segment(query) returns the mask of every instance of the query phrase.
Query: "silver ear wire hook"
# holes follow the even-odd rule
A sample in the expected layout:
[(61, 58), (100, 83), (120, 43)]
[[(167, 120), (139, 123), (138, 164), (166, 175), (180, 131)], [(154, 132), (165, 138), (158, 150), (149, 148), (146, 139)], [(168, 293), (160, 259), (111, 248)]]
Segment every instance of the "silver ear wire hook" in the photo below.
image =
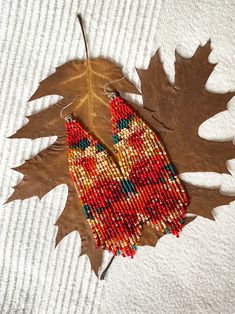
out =
[(73, 104), (75, 100), (76, 100), (78, 96), (77, 95), (73, 98), (72, 102), (71, 102), (61, 109), (60, 114), (61, 118), (66, 120), (68, 122), (73, 120), (72, 114), (69, 114), (65, 117), (63, 117), (63, 111)]
[(122, 78), (115, 80), (107, 82), (104, 84), (103, 89), (105, 93), (109, 98), (114, 99), (117, 95), (118, 94), (114, 91), (107, 91), (106, 87), (111, 84), (115, 82), (119, 81), (125, 78), (126, 76), (125, 74)]

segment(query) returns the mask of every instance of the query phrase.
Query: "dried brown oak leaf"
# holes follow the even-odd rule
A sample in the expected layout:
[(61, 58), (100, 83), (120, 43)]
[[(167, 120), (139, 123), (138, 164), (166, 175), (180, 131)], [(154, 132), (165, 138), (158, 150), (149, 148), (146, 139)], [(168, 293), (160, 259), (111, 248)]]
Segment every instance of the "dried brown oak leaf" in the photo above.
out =
[[(116, 65), (105, 59), (98, 58), (93, 60), (83, 61), (71, 61), (57, 68), (56, 72), (41, 82), (39, 87), (30, 100), (34, 100), (41, 97), (48, 95), (56, 94), (64, 97), (61, 101), (38, 113), (28, 116), (29, 122), (9, 138), (26, 138), (35, 139), (39, 137), (59, 136), (56, 142), (22, 165), (13, 169), (22, 173), (24, 176), (21, 182), (15, 187), (15, 191), (8, 200), (8, 202), (18, 199), (25, 199), (34, 196), (41, 197), (60, 184), (67, 184), (68, 188), (68, 198), (64, 209), (56, 224), (58, 227), (58, 231), (56, 239), (56, 245), (67, 235), (73, 231), (78, 230), (81, 240), (81, 255), (85, 254), (89, 257), (92, 269), (97, 273), (102, 261), (102, 255), (103, 251), (95, 248), (93, 235), (85, 218), (68, 170), (66, 145), (65, 138), (64, 120), (60, 116), (61, 108), (65, 108), (64, 116), (71, 111), (76, 118), (76, 115), (86, 128), (90, 131), (112, 150), (111, 125), (111, 120), (109, 108), (109, 100), (103, 89), (104, 83), (123, 78), (123, 74), (120, 68)], [(162, 235), (148, 226), (144, 226), (142, 237), (140, 245), (155, 245), (157, 241)], [(109, 85), (109, 88), (117, 90), (121, 92), (139, 93), (133, 84), (125, 78), (121, 80)], [(64, 107), (72, 102), (71, 106), (67, 108)]]
[[(216, 64), (208, 63), (208, 57), (211, 51), (210, 45), (210, 41), (203, 47), (199, 46), (194, 55), (190, 58), (184, 58), (177, 53), (175, 55), (176, 59), (175, 64), (175, 83), (170, 83), (166, 75), (159, 55), (159, 51), (152, 57), (148, 69), (145, 70), (137, 69), (141, 84), (144, 107), (140, 108), (134, 106), (151, 126), (160, 133), (164, 143), (179, 173), (188, 172), (209, 171), (221, 173), (227, 173), (225, 161), (235, 157), (235, 152), (234, 145), (230, 142), (216, 142), (204, 140), (198, 136), (198, 129), (201, 123), (217, 113), (226, 109), (226, 105), (235, 93), (218, 94), (210, 92), (205, 89), (205, 85)], [(215, 207), (233, 201), (230, 197), (221, 195), (217, 190), (210, 190), (201, 188), (185, 183), (186, 189), (190, 198), (190, 204), (187, 212), (213, 219), (212, 211)], [(163, 124), (164, 128), (159, 123)]]

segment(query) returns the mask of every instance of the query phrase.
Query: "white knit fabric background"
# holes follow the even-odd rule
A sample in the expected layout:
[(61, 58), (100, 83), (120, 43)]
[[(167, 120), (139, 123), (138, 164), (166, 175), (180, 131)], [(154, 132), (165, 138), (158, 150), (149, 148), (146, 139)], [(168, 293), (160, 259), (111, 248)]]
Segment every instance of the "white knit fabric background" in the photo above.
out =
[[(103, 313), (109, 314), (132, 313), (204, 313), (235, 313), (235, 204), (227, 205), (214, 210), (216, 221), (199, 218), (185, 228), (179, 240), (169, 235), (162, 238), (155, 248), (145, 247), (139, 249), (135, 259), (116, 258), (111, 267), (105, 281), (99, 281), (91, 271), (89, 261), (85, 256), (78, 258), (80, 249), (80, 237), (75, 232), (66, 237), (55, 250), (54, 243), (56, 232), (55, 221), (63, 210), (68, 190), (62, 185), (47, 193), (40, 202), (37, 197), (0, 206), (0, 313), (57, 313)], [(213, 51), (209, 59), (218, 64), (207, 82), (207, 89), (223, 92), (235, 89), (235, 1), (163, 0), (75, 0), (0, 0), (0, 116), (1, 120), (0, 145), (0, 191), (2, 204), (13, 191), (11, 187), (21, 180), (23, 176), (10, 169), (33, 156), (53, 142), (55, 138), (31, 140), (11, 140), (6, 138), (27, 122), (25, 116), (49, 106), (57, 97), (50, 97), (27, 104), (27, 100), (37, 88), (39, 82), (54, 71), (55, 67), (71, 59), (84, 57), (84, 48), (79, 25), (76, 20), (76, 13), (80, 12), (84, 19), (91, 55), (108, 57), (123, 66), (123, 70), (134, 82), (139, 83), (134, 67), (146, 68), (156, 49), (161, 46), (161, 55), (169, 79), (174, 80), (174, 48), (185, 56), (191, 57), (197, 46), (211, 38)], [(212, 139), (232, 140), (235, 134), (235, 101), (231, 101), (229, 109), (203, 124), (199, 135)], [(229, 162), (231, 175), (211, 174), (187, 177), (196, 182), (219, 187), (224, 191), (235, 193), (234, 162)], [(106, 255), (105, 263), (110, 256)]]

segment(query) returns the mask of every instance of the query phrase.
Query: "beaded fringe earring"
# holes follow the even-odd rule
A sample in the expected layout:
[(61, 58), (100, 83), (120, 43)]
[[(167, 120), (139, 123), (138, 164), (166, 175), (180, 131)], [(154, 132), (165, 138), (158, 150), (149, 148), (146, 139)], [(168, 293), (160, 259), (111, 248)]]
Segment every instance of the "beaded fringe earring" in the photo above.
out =
[(127, 189), (130, 197), (135, 206), (139, 221), (143, 223), (149, 224), (154, 228), (163, 233), (171, 233), (178, 236), (182, 228), (188, 203), (188, 199), (185, 191), (175, 171), (159, 138), (131, 108), (121, 97), (113, 93), (110, 103), (110, 108), (112, 120), (112, 133), (115, 151), (123, 176), (126, 180)]
[(114, 161), (102, 144), (97, 141), (94, 137), (83, 129), (81, 125), (70, 116), (66, 118), (66, 129), (68, 149), (68, 157), (70, 173), (83, 207), (84, 213), (94, 235), (96, 247), (101, 247), (110, 251), (115, 255), (134, 256), (136, 249), (136, 245), (139, 241), (141, 236), (142, 223), (139, 222), (135, 206), (128, 198), (128, 181), (123, 177)]

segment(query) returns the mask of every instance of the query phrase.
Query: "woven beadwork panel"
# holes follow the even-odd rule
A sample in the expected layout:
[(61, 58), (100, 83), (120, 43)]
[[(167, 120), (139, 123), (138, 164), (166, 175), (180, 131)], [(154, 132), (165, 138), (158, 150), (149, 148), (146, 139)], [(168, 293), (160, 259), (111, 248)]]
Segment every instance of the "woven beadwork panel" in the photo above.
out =
[(136, 200), (138, 216), (141, 221), (148, 224), (162, 232), (171, 233), (177, 236), (182, 227), (188, 202), (184, 188), (178, 177), (165, 149), (162, 144), (160, 139), (129, 106), (121, 97), (116, 97), (111, 103), (112, 124), (113, 140), (115, 144), (116, 155), (120, 165), (123, 175), (127, 178), (128, 188), (130, 192), (134, 192), (134, 199)]
[(108, 249), (115, 254), (120, 254), (133, 256), (135, 253), (135, 244), (139, 241), (140, 237), (141, 224), (139, 224), (133, 202), (129, 202), (126, 193), (125, 181), (113, 160), (109, 155), (103, 145), (96, 140), (81, 127), (79, 123), (75, 121), (71, 121), (66, 123), (67, 140), (69, 147), (69, 167), (71, 175), (77, 189), (78, 194), (82, 203), (84, 212), (95, 238), (96, 246)]

